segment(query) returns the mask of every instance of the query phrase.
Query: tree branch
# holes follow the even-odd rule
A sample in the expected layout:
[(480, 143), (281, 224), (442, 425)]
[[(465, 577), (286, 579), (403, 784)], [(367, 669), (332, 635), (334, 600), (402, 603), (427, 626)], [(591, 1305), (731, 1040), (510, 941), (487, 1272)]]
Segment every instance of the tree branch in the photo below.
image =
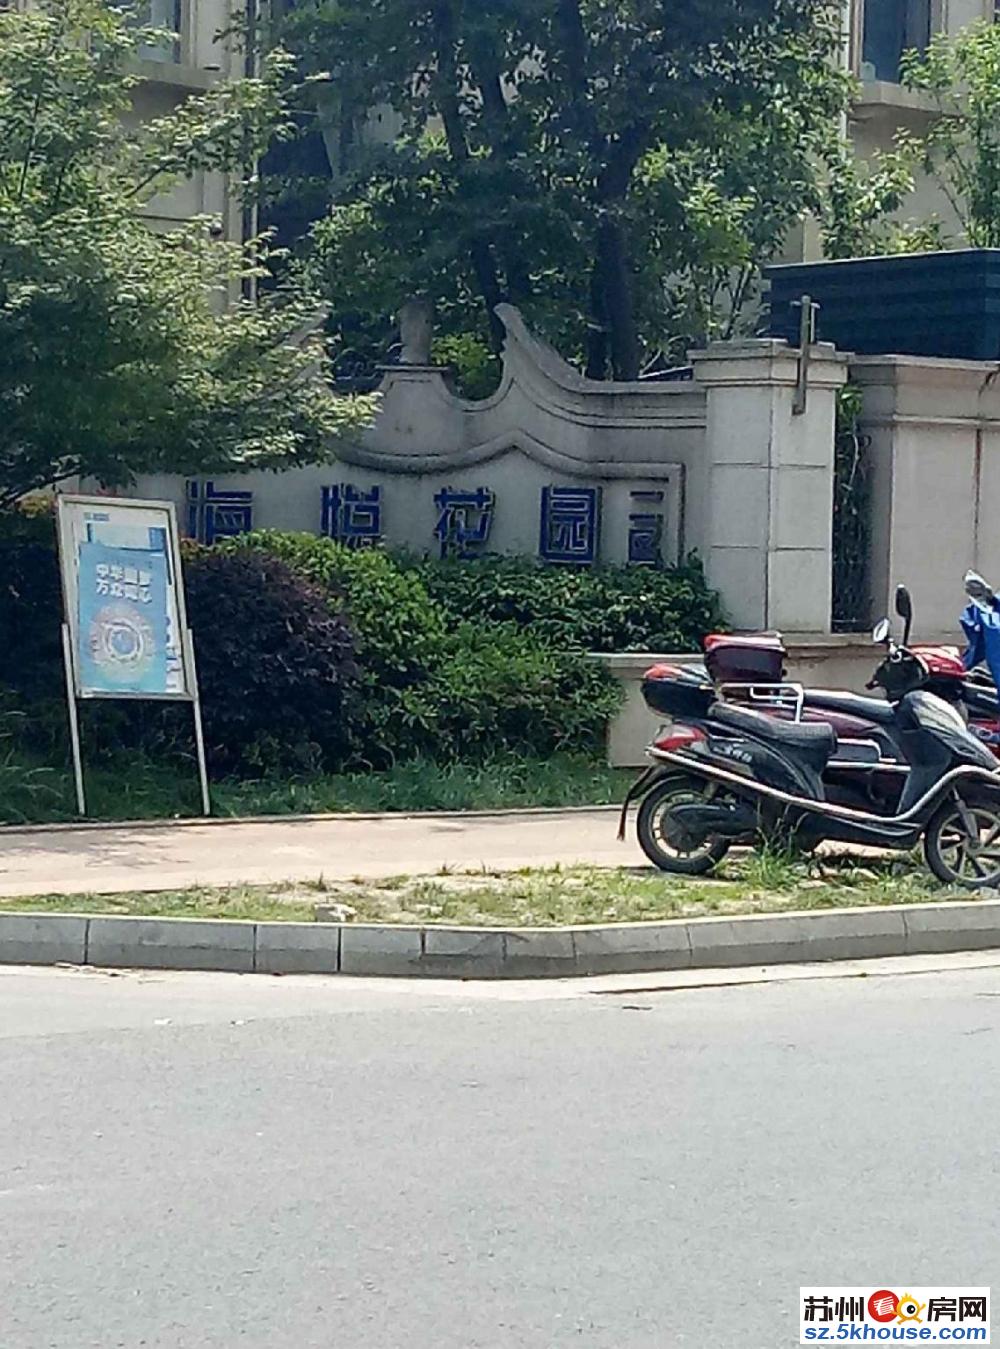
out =
[[(45, 89), (45, 79), (40, 82), (33, 101), (30, 122), (30, 131), (22, 162), (17, 197), (18, 202), (23, 201), (32, 159), (37, 141), (38, 128), (37, 124)], [(65, 29), (61, 26), (54, 31), (46, 54), (49, 62), (53, 62)]]

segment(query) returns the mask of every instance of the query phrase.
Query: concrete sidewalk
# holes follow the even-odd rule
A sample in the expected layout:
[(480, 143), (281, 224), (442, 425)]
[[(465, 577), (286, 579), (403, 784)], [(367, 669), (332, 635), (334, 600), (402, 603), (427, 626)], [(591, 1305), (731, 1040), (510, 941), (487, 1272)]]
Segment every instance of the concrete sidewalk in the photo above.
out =
[(580, 810), (454, 815), (388, 815), (258, 821), (64, 828), (48, 830), (0, 830), (0, 897), (42, 894), (113, 893), (182, 888), (198, 884), (215, 885), (332, 879), (379, 878), (402, 874), (433, 874), (444, 868), (502, 870), (580, 863), (606, 867), (646, 864), (631, 829), (627, 843), (617, 842), (617, 807)]

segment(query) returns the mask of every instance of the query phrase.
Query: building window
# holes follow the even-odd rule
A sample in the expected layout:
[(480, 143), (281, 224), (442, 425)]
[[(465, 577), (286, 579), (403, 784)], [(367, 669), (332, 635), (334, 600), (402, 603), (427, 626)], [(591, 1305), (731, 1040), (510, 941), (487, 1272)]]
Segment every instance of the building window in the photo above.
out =
[(876, 80), (899, 83), (901, 58), (904, 52), (913, 48), (925, 50), (930, 40), (932, 29), (932, 0), (865, 0), (864, 11), (861, 75), (864, 80)]
[(135, 12), (135, 23), (145, 27), (152, 27), (175, 35), (160, 42), (140, 46), (137, 53), (140, 59), (165, 63), (179, 63), (181, 59), (181, 39), (183, 18), (182, 9), (182, 0), (144, 0)]

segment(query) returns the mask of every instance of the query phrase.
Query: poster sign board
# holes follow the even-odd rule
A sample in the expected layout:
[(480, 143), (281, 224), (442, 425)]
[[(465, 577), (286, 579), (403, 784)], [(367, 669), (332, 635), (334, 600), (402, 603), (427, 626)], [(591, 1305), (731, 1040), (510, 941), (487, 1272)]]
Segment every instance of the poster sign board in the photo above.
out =
[(80, 699), (113, 698), (192, 700), (194, 683), (190, 666), (175, 508), (171, 503), (65, 496), (58, 499), (59, 542), (67, 626), (69, 631), (75, 695)]
[(172, 503), (68, 495), (57, 497), (57, 522), (64, 603), (63, 646), (79, 814), (87, 814), (77, 700), (134, 699), (188, 702), (192, 707), (204, 814), (210, 814), (210, 799), (193, 643), (187, 626), (176, 512)]

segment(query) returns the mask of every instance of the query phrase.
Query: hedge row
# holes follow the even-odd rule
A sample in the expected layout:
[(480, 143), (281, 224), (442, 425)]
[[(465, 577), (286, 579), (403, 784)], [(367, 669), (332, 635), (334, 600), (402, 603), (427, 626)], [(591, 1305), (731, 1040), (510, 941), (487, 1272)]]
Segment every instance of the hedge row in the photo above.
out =
[(603, 653), (637, 651), (682, 652), (699, 650), (703, 636), (724, 626), (719, 596), (708, 588), (701, 563), (693, 556), (680, 567), (664, 570), (618, 567), (583, 569), (552, 567), (523, 559), (498, 557), (478, 560), (474, 563), (423, 561), (412, 566), (433, 599), (455, 618), (514, 622), (556, 645)]
[[(587, 650), (692, 647), (720, 615), (697, 566), (662, 574), (615, 571), (568, 573), (507, 561), (443, 564), (399, 560), (381, 552), (355, 552), (314, 536), (260, 532), (209, 550), (186, 544), (185, 570), (189, 615), (197, 649), (208, 747), (214, 772), (257, 773), (366, 766), (377, 768), (419, 755), (440, 760), (478, 760), (502, 750), (544, 755), (566, 748), (597, 751), (619, 697), (617, 686)], [(58, 574), (51, 544), (20, 533), (0, 540), (0, 691), (38, 747), (64, 743)], [(152, 714), (147, 705), (104, 704), (87, 710), (91, 752), (132, 746), (159, 750), (186, 745), (190, 730), (176, 708)]]

